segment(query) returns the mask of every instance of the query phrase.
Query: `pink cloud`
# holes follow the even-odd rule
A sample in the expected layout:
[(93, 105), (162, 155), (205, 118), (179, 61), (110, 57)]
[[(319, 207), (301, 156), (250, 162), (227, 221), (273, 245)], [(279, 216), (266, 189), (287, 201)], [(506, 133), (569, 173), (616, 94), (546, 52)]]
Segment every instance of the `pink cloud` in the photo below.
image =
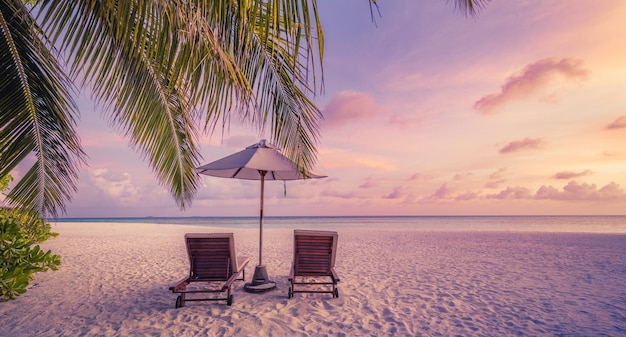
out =
[(626, 115), (618, 117), (615, 121), (606, 126), (606, 129), (619, 129), (626, 128)]
[(370, 176), (366, 178), (364, 183), (359, 186), (359, 188), (373, 188), (378, 186), (378, 183), (375, 182), (375, 179)]
[(503, 200), (516, 199), (528, 199), (532, 198), (532, 192), (528, 188), (522, 187), (508, 187), (507, 189), (500, 192), (496, 194), (490, 194), (485, 197), (492, 199), (499, 199)]
[(506, 182), (506, 179), (501, 179), (499, 180), (489, 181), (483, 185), (487, 188), (497, 188), (502, 185), (502, 184)]
[(570, 179), (584, 176), (589, 175), (593, 173), (591, 170), (580, 171), (582, 172), (564, 171), (556, 173), (554, 176), (551, 176), (556, 179)]
[(417, 124), (421, 123), (423, 120), (423, 118), (412, 115), (407, 116), (398, 114), (393, 114), (390, 118), (388, 122), (390, 125), (395, 126), (408, 127)]
[(619, 184), (618, 184), (614, 182), (610, 182), (610, 183), (606, 185), (598, 190), (598, 194), (601, 198), (606, 199), (616, 200), (619, 199), (626, 199), (626, 194), (623, 189), (620, 188)]
[(525, 149), (536, 149), (540, 147), (544, 142), (540, 139), (525, 138), (525, 139), (519, 141), (515, 141), (511, 142), (498, 151), (502, 154), (509, 153), (519, 151)]
[(470, 172), (468, 173), (458, 173), (453, 176), (452, 180), (457, 181), (461, 180), (465, 180), (467, 178), (472, 176), (472, 173)]
[(430, 197), (429, 195), (428, 199), (448, 199), (450, 198), (453, 191), (446, 184), (442, 184)]
[(432, 179), (434, 177), (420, 173), (415, 173), (417, 174), (414, 174), (410, 177), (407, 179), (410, 181), (427, 181)]
[(468, 191), (468, 192), (461, 194), (455, 197), (455, 200), (463, 201), (464, 200), (470, 200), (477, 199), (479, 196), (480, 195), (476, 192)]
[(573, 80), (583, 80), (587, 78), (589, 72), (583, 66), (582, 61), (568, 58), (557, 59), (555, 58), (547, 58), (527, 65), (519, 74), (509, 77), (501, 87), (501, 92), (487, 95), (475, 102), (474, 108), (483, 114), (488, 114), (512, 100), (525, 98), (547, 86), (552, 80), (558, 76)]
[(406, 196), (405, 190), (406, 189), (402, 186), (394, 188), (394, 190), (389, 194), (382, 197), (385, 199), (398, 199), (402, 198)]
[(575, 181), (570, 181), (561, 191), (554, 187), (550, 186), (541, 186), (534, 197), (538, 199), (567, 200), (582, 201), (596, 201), (619, 200), (626, 199), (626, 193), (616, 183), (612, 182), (603, 187), (598, 189), (595, 184), (579, 183)]
[(334, 96), (325, 108), (323, 112), (324, 120), (324, 124), (331, 126), (339, 126), (354, 122), (361, 119), (369, 118), (375, 115), (377, 110), (376, 104), (368, 94), (359, 92), (349, 91), (341, 91)]
[(496, 179), (500, 178), (506, 173), (507, 169), (505, 168), (501, 168), (496, 171), (497, 172), (492, 173), (489, 177), (491, 179)]

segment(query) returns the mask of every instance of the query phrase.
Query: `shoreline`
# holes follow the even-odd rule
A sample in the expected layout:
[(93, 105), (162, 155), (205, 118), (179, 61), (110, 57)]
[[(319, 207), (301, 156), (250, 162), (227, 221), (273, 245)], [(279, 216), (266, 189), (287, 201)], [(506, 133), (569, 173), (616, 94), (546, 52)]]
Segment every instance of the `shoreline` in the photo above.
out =
[(234, 232), (237, 255), (247, 255), (251, 261), (246, 268), (246, 283), (250, 278), (258, 259), (258, 228), (215, 228), (183, 225), (99, 223), (95, 226), (57, 222), (51, 230), (61, 234), (40, 245), (63, 258), (60, 270), (37, 274), (27, 293), (12, 301), (0, 303), (0, 314), (3, 318), (0, 335), (15, 336), (132, 336), (254, 335), (258, 336), (357, 335), (435, 336), (454, 335), (489, 336), (493, 335), (576, 336), (625, 334), (626, 327), (626, 234), (503, 232), (460, 232), (340, 229), (337, 257), (340, 297), (335, 299), (324, 294), (297, 294), (294, 299), (287, 300), (287, 280), (293, 252), (293, 229), (264, 227), (263, 256), (270, 278), (277, 283), (277, 289), (260, 295), (243, 292), (243, 281), (233, 284), (234, 304), (230, 307), (220, 302), (194, 302), (183, 308), (174, 309), (175, 295), (167, 289), (189, 271), (183, 236), (188, 232)]
[[(271, 229), (294, 229), (298, 228), (339, 230), (346, 229), (354, 229), (373, 230), (381, 228), (411, 231), (513, 232), (570, 233), (595, 233), (626, 234), (626, 216), (599, 216), (590, 216), (380, 216), (338, 217), (316, 216), (301, 216), (295, 217), (269, 216), (265, 218), (264, 228)], [(259, 228), (259, 222), (258, 217), (157, 217), (138, 218), (83, 218), (73, 222), (70, 218), (59, 221), (50, 221), (51, 225), (66, 223), (80, 223), (88, 226), (106, 223), (198, 226), (208, 228), (214, 227), (221, 229), (233, 228), (238, 229), (252, 229)]]

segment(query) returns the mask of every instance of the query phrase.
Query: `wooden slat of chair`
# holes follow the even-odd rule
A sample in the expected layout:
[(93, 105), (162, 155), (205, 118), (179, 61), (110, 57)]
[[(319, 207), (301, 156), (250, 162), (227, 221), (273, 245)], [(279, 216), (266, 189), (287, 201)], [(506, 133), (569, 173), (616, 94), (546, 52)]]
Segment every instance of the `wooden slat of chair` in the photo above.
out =
[[(289, 276), (289, 280), (291, 284), (289, 291), (289, 298), (295, 293), (301, 293), (305, 292), (312, 293), (331, 293), (335, 298), (338, 294), (336, 284), (339, 280), (333, 268), (333, 249), (335, 244), (333, 236), (313, 234), (309, 235), (296, 231), (295, 240), (294, 262)], [(332, 290), (325, 290), (317, 288), (309, 288), (309, 286), (321, 286), (332, 285)], [(331, 281), (315, 280), (314, 278), (329, 277)], [(295, 289), (296, 285), (306, 287), (303, 289)], [(300, 281), (296, 280), (296, 276), (302, 279)], [(308, 280), (307, 277), (314, 277)]]
[(191, 279), (198, 280), (226, 280), (231, 276), (230, 263), (230, 244), (228, 238), (220, 238), (202, 239), (188, 238), (188, 248), (192, 257), (190, 260), (191, 264)]
[(231, 275), (230, 266), (230, 258), (227, 256), (194, 256), (192, 261), (194, 261), (192, 278), (202, 280), (208, 280), (223, 281), (228, 279)]
[[(205, 235), (192, 233), (185, 235), (190, 265), (190, 273), (188, 277), (180, 281), (174, 286), (169, 288), (175, 293), (179, 293), (176, 303), (176, 308), (184, 306), (186, 301), (217, 301), (226, 300), (228, 305), (232, 305), (231, 285), (236, 280), (243, 280), (245, 276), (238, 278), (244, 271), (243, 269), (248, 262), (247, 258), (238, 259), (237, 265), (231, 259), (235, 256), (231, 250), (232, 234), (224, 236), (218, 235)], [(201, 288), (187, 289), (188, 284), (197, 282), (200, 283), (205, 282), (209, 283), (216, 282), (222, 282), (221, 287), (205, 287)], [(226, 292), (226, 297), (200, 297), (186, 298), (187, 294), (221, 293)], [(237, 266), (238, 270), (235, 270), (235, 266)]]
[(332, 237), (308, 236), (298, 236), (296, 246), (297, 248), (295, 265), (295, 271), (296, 275), (328, 275), (331, 268), (332, 240)]

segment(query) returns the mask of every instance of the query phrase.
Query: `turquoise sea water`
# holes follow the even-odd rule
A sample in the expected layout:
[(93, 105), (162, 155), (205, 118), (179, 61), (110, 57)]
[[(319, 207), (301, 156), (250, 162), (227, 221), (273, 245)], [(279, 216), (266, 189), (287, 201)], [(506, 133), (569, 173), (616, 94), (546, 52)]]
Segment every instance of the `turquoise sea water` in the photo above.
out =
[[(626, 234), (626, 215), (620, 216), (334, 216), (266, 217), (264, 221), (264, 228), (359, 229), (423, 230), (428, 231), (491, 231), (524, 232), (613, 233)], [(134, 217), (132, 218), (60, 218), (49, 222), (70, 222), (101, 223), (105, 222), (126, 223), (130, 224), (136, 223), (172, 224), (235, 228), (255, 228), (259, 226), (259, 219), (255, 217)]]

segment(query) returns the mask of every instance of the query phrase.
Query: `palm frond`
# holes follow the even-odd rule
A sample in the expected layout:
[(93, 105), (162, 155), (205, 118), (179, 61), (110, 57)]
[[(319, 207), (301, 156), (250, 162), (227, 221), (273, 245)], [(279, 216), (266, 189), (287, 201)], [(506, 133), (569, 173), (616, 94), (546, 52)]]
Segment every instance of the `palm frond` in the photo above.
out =
[(461, 12), (466, 15), (475, 15), (488, 4), (492, 0), (447, 0), (447, 2), (454, 2), (455, 9)]
[[(308, 86), (311, 79), (316, 87), (316, 65), (320, 68), (323, 42), (315, 1), (306, 0), (258, 1), (181, 1), (155, 2), (149, 0), (113, 1), (81, 0), (69, 3), (50, 1), (41, 6), (43, 24), (69, 53), (76, 73), (84, 76), (93, 87), (99, 101), (106, 103), (111, 121), (131, 138), (133, 145), (150, 163), (162, 183), (168, 187), (182, 208), (189, 201), (197, 186), (197, 176), (193, 170), (200, 158), (196, 144), (196, 126), (204, 123), (206, 130), (212, 130), (218, 125), (228, 125), (233, 115), (262, 128), (271, 120), (273, 140), (286, 150), (289, 156), (308, 169), (315, 160), (315, 144), (317, 137), (317, 122), (321, 115), (306, 95), (315, 92)], [(316, 58), (312, 52), (317, 49), (321, 57)], [(203, 108), (199, 114), (195, 107)], [(314, 45), (314, 33), (318, 39)]]
[[(73, 73), (82, 75), (93, 88), (95, 98), (106, 106), (111, 123), (129, 137), (132, 144), (151, 165), (160, 182), (169, 189), (181, 208), (189, 204), (197, 188), (198, 179), (194, 169), (199, 163), (200, 154), (197, 145), (197, 133), (193, 118), (193, 103), (189, 89), (175, 65), (178, 52), (178, 29), (172, 26), (159, 2), (149, 1), (92, 1), (86, 0), (69, 3), (61, 2), (49, 2), (42, 6), (43, 20), (47, 28), (56, 33), (55, 37), (63, 39), (61, 45), (69, 50), (74, 67)], [(63, 36), (64, 28), (68, 33)]]
[(235, 113), (240, 120), (258, 126), (261, 130), (267, 126), (271, 127), (272, 141), (284, 149), (287, 155), (305, 170), (311, 169), (316, 157), (315, 146), (318, 136), (318, 123), (321, 115), (308, 96), (316, 93), (316, 87), (323, 88), (323, 80), (316, 75), (323, 77), (321, 64), (323, 53), (323, 36), (317, 13), (316, 1), (250, 1), (206, 2), (190, 11), (197, 20), (187, 19), (188, 31), (196, 31), (201, 42), (205, 36), (215, 37), (218, 44), (197, 44), (193, 49), (195, 59), (215, 59), (222, 63), (222, 58), (210, 57), (217, 51), (236, 66), (234, 75), (217, 73), (221, 65), (208, 61), (198, 66), (203, 76), (193, 83), (201, 89), (201, 96), (210, 102), (203, 116), (207, 128), (211, 130)]
[(26, 158), (34, 154), (34, 163), (25, 175), (10, 192), (7, 198), (12, 206), (20, 206), (38, 211), (42, 214), (55, 216), (64, 210), (65, 205), (75, 191), (79, 167), (84, 161), (85, 155), (80, 146), (79, 139), (74, 129), (77, 110), (68, 90), (72, 85), (61, 69), (54, 56), (47, 48), (41, 38), (45, 38), (22, 1), (14, 0), (1, 0), (0, 5), (0, 51), (0, 68), (2, 72), (0, 80), (0, 105), (3, 110), (0, 116), (0, 137), (3, 141), (0, 145), (0, 176), (7, 174)]

